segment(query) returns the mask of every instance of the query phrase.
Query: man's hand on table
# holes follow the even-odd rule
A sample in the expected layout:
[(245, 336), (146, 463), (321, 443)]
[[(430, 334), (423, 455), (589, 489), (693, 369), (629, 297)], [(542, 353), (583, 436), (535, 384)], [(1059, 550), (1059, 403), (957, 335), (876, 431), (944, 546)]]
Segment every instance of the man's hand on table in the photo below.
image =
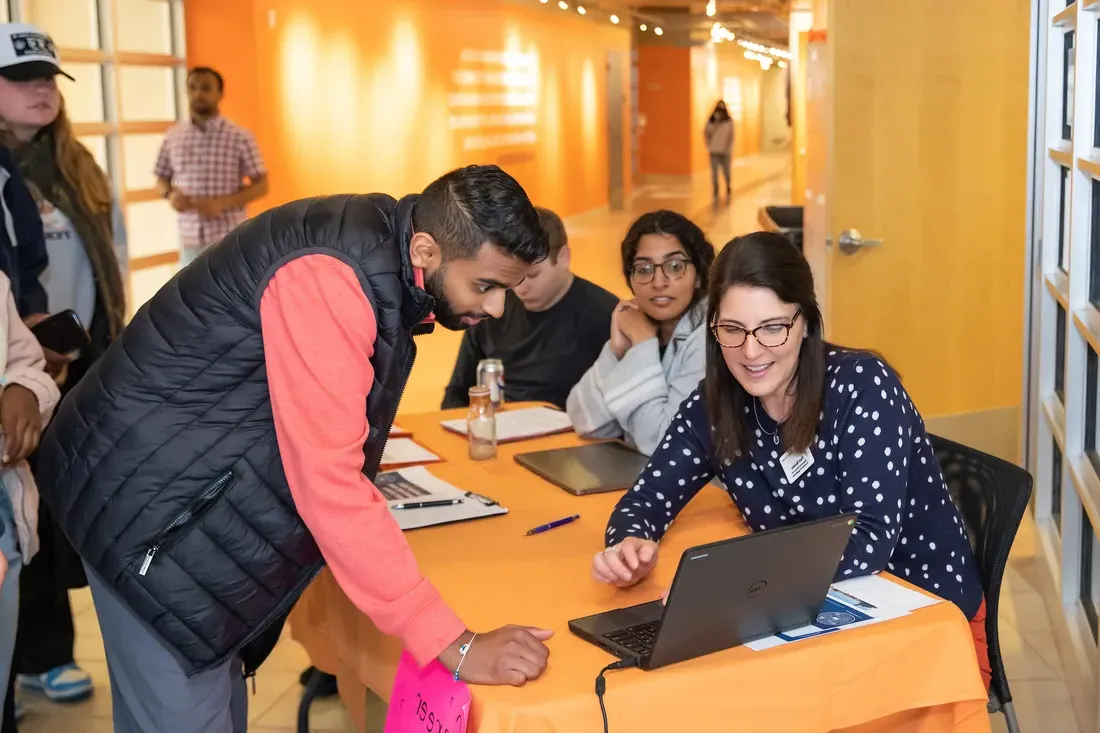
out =
[(658, 543), (635, 537), (629, 537), (617, 545), (613, 545), (593, 557), (592, 576), (600, 582), (621, 587), (629, 587), (639, 582), (647, 576), (657, 564), (658, 556)]
[[(487, 633), (479, 633), (469, 648), (460, 671), (461, 680), (471, 684), (520, 686), (541, 676), (547, 665), (549, 650), (544, 643), (554, 635), (553, 631), (535, 628), (508, 625)], [(461, 660), (460, 647), (471, 640), (473, 633), (467, 631), (440, 655), (439, 660), (446, 668), (453, 672)]]

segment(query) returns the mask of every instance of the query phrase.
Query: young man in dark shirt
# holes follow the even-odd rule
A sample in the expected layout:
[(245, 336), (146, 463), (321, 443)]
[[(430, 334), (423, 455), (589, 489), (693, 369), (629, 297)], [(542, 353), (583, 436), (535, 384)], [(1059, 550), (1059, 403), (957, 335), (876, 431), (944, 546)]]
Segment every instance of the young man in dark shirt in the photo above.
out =
[(549, 234), (550, 254), (548, 259), (530, 269), (525, 280), (506, 295), (503, 317), (483, 321), (465, 332), (452, 377), (446, 391), (442, 405), (444, 409), (468, 405), (468, 388), (476, 384), (478, 362), (486, 357), (502, 360), (505, 373), (505, 397), (508, 402), (537, 401), (547, 402), (564, 409), (569, 392), (595, 361), (608, 337), (612, 312), (620, 300), (604, 289), (570, 272), (570, 252), (564, 225), (559, 217), (548, 209), (537, 208), (542, 226)]

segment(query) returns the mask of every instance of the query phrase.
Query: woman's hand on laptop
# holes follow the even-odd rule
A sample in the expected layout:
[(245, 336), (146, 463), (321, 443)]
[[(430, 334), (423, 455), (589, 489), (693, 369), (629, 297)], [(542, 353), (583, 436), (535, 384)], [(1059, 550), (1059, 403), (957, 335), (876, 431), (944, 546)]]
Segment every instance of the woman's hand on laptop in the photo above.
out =
[(636, 584), (648, 575), (656, 565), (658, 558), (658, 543), (636, 537), (628, 537), (623, 542), (612, 546), (594, 556), (592, 570), (593, 577), (598, 581), (620, 587), (626, 587)]

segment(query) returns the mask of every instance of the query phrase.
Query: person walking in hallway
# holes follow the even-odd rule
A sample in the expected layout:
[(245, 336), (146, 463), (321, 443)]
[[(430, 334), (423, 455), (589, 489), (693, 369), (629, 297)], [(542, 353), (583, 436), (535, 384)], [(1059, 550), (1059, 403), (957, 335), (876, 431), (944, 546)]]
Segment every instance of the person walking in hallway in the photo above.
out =
[(190, 71), (186, 82), (191, 118), (172, 127), (165, 136), (155, 167), (158, 189), (179, 214), (182, 267), (191, 263), (204, 249), (221, 240), (246, 218), (245, 206), (268, 192), (267, 172), (253, 134), (221, 116), (219, 106), (225, 90), (225, 81), (218, 71), (205, 67), (196, 67)]
[[(72, 310), (89, 331), (91, 346), (75, 360), (46, 349), (47, 368), (65, 394), (83, 375), (121, 329), (125, 318), (123, 275), (118, 261), (125, 260), (125, 241), (120, 211), (113, 201), (107, 179), (88, 150), (75, 138), (55, 79), (62, 71), (52, 41), (39, 29), (25, 24), (0, 25), (0, 60), (10, 47), (9, 63), (0, 62), (0, 142), (12, 147), (44, 232), (48, 263), (38, 278), (48, 300), (41, 310), (25, 317), (31, 326), (53, 313)], [(68, 591), (86, 585), (82, 564), (46, 509), (39, 512), (40, 553), (22, 572), (20, 620), (15, 659), (19, 687), (61, 703), (83, 698), (92, 693), (92, 678), (74, 663), (75, 635)], [(29, 456), (31, 469), (37, 471), (37, 455)]]
[(544, 673), (551, 631), (514, 625), (474, 634), (420, 572), (410, 548), (373, 481), (417, 350), (412, 337), (440, 325), (457, 331), (504, 313), (505, 294), (548, 254), (547, 236), (523, 188), (497, 166), (469, 166), (441, 176), (421, 193), (397, 200), (384, 194), (328, 196), (283, 204), (245, 223), (202, 256), (202, 267), (185, 267), (146, 303), (85, 379), (64, 400), (40, 447), (39, 483), (43, 498), (84, 560), (108, 658), (115, 733), (240, 733), (248, 728), (245, 682), (272, 652), (291, 607), (326, 564), (351, 601), (383, 631), (397, 638), (421, 665), (436, 659), (465, 683), (522, 685)]
[(713, 111), (704, 130), (705, 141), (710, 158), (712, 193), (715, 200), (719, 199), (719, 170), (724, 175), (725, 189), (728, 198), (731, 194), (731, 174), (732, 154), (735, 134), (733, 122), (724, 101), (720, 100)]
[(540, 220), (549, 237), (550, 253), (547, 260), (531, 268), (525, 280), (506, 296), (505, 312), (502, 318), (486, 321), (466, 331), (442, 405), (446, 409), (468, 405), (468, 389), (476, 384), (478, 362), (485, 358), (497, 358), (502, 361), (505, 373), (505, 396), (508, 401), (534, 401), (547, 402), (563, 409), (570, 391), (599, 355), (610, 329), (612, 313), (619, 300), (606, 290), (573, 274), (570, 268), (571, 254), (565, 227), (560, 217), (547, 209), (537, 208)]

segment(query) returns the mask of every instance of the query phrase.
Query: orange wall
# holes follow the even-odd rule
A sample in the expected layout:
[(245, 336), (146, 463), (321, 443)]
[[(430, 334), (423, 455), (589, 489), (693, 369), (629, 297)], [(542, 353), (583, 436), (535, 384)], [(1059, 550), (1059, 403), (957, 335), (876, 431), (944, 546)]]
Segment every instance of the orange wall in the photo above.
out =
[(639, 173), (646, 175), (686, 175), (692, 173), (692, 128), (691, 49), (685, 47), (640, 45), (637, 49), (638, 101), (640, 120), (639, 140)]
[(639, 172), (644, 175), (688, 175), (709, 169), (709, 158), (703, 134), (708, 119), (717, 101), (725, 96), (726, 80), (734, 80), (733, 87), (740, 89), (740, 103), (726, 99), (735, 123), (735, 157), (754, 155), (760, 153), (763, 73), (758, 62), (745, 59), (741, 47), (731, 44), (690, 47), (640, 45), (637, 50), (639, 112), (643, 122), (639, 137)]
[[(608, 199), (607, 100), (606, 59), (610, 50), (623, 54), (623, 93), (629, 95), (630, 39), (627, 30), (563, 13), (496, 0), (404, 0), (337, 3), (330, 0), (187, 0), (188, 62), (203, 61), (224, 71), (229, 93), (225, 113), (254, 129), (271, 173), (271, 193), (262, 201), (267, 207), (305, 196), (351, 191), (383, 191), (396, 195), (419, 190), (444, 171), (471, 163), (498, 163), (516, 177), (535, 201), (566, 216), (606, 205)], [(629, 104), (623, 104), (623, 176), (629, 187)], [(253, 99), (244, 94), (231, 106), (236, 87), (252, 86)], [(461, 106), (463, 95), (480, 95), (480, 106)], [(506, 107), (500, 95), (507, 91), (517, 104)], [(252, 37), (238, 35), (247, 22)]]
[[(255, 130), (258, 116), (257, 73), (255, 58), (256, 39), (251, 2), (228, 2), (224, 0), (187, 0), (185, 7), (188, 32), (187, 43), (187, 62), (189, 67), (204, 66), (216, 68), (226, 80), (225, 96), (222, 103), (223, 114), (248, 129)], [(217, 23), (202, 19), (213, 17), (217, 13)], [(191, 22), (197, 22), (201, 30), (192, 29)]]

